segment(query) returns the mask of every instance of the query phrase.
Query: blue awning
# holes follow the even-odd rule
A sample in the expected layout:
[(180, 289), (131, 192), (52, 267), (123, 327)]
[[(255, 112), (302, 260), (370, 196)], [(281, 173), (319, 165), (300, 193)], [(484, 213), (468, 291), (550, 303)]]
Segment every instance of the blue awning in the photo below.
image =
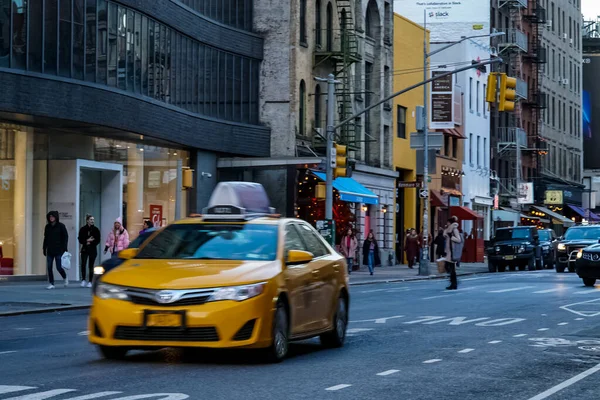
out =
[[(569, 204), (567, 204), (569, 208), (570, 208), (583, 218), (586, 219), (588, 216), (588, 211), (587, 211), (582, 208), (575, 205)], [(600, 221), (600, 217), (594, 213), (590, 211), (589, 212), (589, 220), (597, 222)]]
[[(340, 196), (340, 200), (347, 202), (367, 204), (378, 205), (379, 201), (378, 196), (353, 179), (345, 177), (339, 177), (333, 181), (333, 186), (338, 192)], [(326, 174), (321, 172), (310, 171), (322, 181), (326, 181)]]

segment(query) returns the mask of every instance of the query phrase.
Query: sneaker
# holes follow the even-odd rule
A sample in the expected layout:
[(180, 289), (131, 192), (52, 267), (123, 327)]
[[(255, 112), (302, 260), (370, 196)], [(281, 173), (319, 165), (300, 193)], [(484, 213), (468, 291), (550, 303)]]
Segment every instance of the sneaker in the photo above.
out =
[(55, 286), (51, 284), (45, 289), (50, 290), (55, 288)]
[(86, 287), (87, 283), (87, 282), (86, 280), (82, 280), (81, 282), (81, 286), (82, 288)]
[(92, 283), (90, 282), (88, 282), (86, 286), (88, 288), (92, 288)]
[(66, 288), (69, 284), (69, 280), (70, 279), (66, 278), (64, 280), (64, 285)]

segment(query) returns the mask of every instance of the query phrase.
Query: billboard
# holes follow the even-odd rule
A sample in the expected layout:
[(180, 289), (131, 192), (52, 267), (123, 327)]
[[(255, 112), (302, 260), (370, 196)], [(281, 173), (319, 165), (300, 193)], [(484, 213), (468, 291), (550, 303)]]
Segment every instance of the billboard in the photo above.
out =
[(431, 42), (458, 40), (463, 36), (470, 36), (490, 32), (490, 2), (478, 0), (394, 0), (394, 12), (407, 18), (420, 25), (427, 24), (427, 28), (431, 31)]
[(598, 118), (592, 117), (600, 115), (600, 80), (597, 73), (600, 68), (600, 54), (595, 54), (591, 55), (584, 55), (583, 60), (583, 83), (582, 110), (583, 143), (584, 159), (584, 169), (600, 169), (600, 159), (597, 155), (600, 144), (600, 127)]

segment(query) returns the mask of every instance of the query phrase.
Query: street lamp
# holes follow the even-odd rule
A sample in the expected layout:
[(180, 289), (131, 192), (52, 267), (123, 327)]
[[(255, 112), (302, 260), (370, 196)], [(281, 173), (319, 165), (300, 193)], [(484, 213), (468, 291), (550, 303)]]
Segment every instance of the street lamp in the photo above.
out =
[[(459, 40), (434, 51), (428, 53), (427, 42), (427, 11), (424, 9), (424, 42), (423, 46), (424, 64), (423, 69), (425, 82), (428, 78), (428, 59), (434, 55), (463, 42), (469, 39), (488, 37), (496, 37), (506, 34), (503, 32), (495, 32), (490, 34), (486, 34), (469, 36), (464, 36)], [(427, 84), (424, 84), (424, 91), (423, 118), (424, 123), (423, 132), (424, 136), (423, 155), (424, 166), (423, 171), (423, 188), (425, 193), (429, 194), (428, 175), (429, 174), (428, 167), (429, 160), (428, 153), (428, 99)], [(422, 232), (424, 244), (423, 249), (423, 255), (420, 259), (419, 268), (419, 275), (424, 276), (429, 276), (429, 249), (428, 236), (429, 214), (429, 198), (427, 197), (424, 202), (423, 221), (423, 230)]]

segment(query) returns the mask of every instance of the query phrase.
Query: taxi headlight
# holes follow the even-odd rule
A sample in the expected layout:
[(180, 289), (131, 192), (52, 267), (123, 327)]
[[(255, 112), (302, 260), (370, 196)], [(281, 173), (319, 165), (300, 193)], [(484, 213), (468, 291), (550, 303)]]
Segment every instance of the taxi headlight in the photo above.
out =
[(567, 250), (566, 249), (566, 245), (564, 243), (560, 243), (559, 245), (558, 243), (558, 250), (563, 251)]
[(583, 252), (584, 251), (580, 249), (577, 253), (576, 257), (578, 258), (576, 259), (582, 258)]
[(105, 270), (104, 267), (100, 266), (96, 266), (95, 268), (94, 266), (94, 274), (96, 275), (100, 275), (104, 274)]
[(95, 293), (96, 296), (102, 299), (112, 299), (127, 300), (129, 299), (124, 289), (117, 286), (104, 283), (99, 283), (96, 288)]
[(220, 301), (224, 300), (241, 301), (249, 299), (257, 296), (263, 293), (266, 284), (265, 282), (256, 284), (239, 286), (227, 287), (216, 289), (208, 300), (209, 301)]

